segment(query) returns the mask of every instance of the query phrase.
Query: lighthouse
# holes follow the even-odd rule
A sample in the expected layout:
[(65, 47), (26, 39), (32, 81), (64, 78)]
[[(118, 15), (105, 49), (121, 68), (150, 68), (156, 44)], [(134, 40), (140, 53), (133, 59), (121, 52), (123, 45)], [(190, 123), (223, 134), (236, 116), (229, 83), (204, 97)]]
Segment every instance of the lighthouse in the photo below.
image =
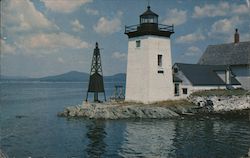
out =
[(149, 5), (146, 11), (140, 15), (140, 20), (138, 25), (125, 26), (125, 33), (128, 37), (128, 52), (127, 67), (126, 88), (126, 92), (125, 101), (131, 101), (136, 102), (149, 103), (171, 99), (173, 99), (174, 95), (174, 91), (172, 71), (171, 50), (171, 44), (170, 37), (174, 32), (173, 26), (158, 24), (158, 15), (151, 10)]

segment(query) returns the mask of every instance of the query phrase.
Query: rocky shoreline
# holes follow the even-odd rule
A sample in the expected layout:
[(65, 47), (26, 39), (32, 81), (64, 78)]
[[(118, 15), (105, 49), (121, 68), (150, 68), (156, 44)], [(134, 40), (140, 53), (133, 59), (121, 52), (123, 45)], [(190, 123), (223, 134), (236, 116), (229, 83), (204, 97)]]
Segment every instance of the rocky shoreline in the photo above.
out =
[(0, 158), (8, 158), (8, 157), (0, 148)]
[(81, 105), (71, 106), (65, 108), (63, 112), (59, 112), (57, 116), (68, 117), (80, 117), (92, 119), (127, 119), (131, 118), (148, 119), (156, 119), (173, 118), (178, 117), (184, 115), (188, 115), (211, 114), (220, 114), (231, 113), (229, 114), (247, 109), (250, 109), (250, 95), (244, 96), (232, 96), (222, 97), (214, 96), (206, 97), (192, 96), (188, 98), (185, 102), (180, 105), (178, 101), (172, 101), (172, 104), (170, 105), (166, 102), (151, 104), (129, 103), (110, 102), (100, 103), (89, 103), (85, 102)]
[(196, 105), (203, 108), (207, 108), (211, 111), (216, 112), (220, 112), (233, 111), (237, 110), (250, 109), (250, 95), (245, 95), (241, 96), (201, 96), (190, 96), (188, 99), (189, 102), (191, 102)]
[(184, 107), (180, 106), (170, 107), (163, 106), (145, 105), (121, 105), (114, 103), (84, 103), (86, 104), (80, 105), (67, 107), (63, 112), (59, 113), (58, 112), (58, 116), (74, 117), (84, 117), (92, 119), (118, 119), (139, 118), (156, 118), (160, 119), (165, 118), (170, 118), (177, 117), (182, 113), (188, 113), (193, 110), (192, 109), (191, 107)]

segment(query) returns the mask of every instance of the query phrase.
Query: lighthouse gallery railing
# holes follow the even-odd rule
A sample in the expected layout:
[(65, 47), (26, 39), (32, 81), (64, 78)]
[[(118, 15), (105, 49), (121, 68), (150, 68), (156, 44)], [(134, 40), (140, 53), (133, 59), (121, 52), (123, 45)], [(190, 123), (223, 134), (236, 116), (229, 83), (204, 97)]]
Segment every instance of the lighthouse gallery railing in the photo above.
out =
[[(158, 31), (163, 31), (174, 32), (174, 25), (168, 25), (158, 24)], [(125, 26), (125, 34), (132, 32), (139, 31), (139, 29), (141, 25), (139, 24), (137, 25)]]

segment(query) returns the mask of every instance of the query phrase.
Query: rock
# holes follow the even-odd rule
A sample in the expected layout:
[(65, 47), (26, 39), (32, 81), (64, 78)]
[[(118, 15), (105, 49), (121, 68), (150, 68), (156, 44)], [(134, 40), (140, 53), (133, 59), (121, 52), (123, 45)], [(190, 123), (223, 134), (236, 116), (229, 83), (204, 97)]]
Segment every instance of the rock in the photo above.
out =
[[(140, 105), (142, 106), (134, 105), (128, 105), (124, 106), (106, 103), (101, 104), (97, 103), (98, 104), (89, 104), (85, 106), (78, 106), (80, 105), (67, 107), (63, 112), (58, 113), (58, 116), (71, 117), (84, 117), (92, 119), (115, 119), (136, 118), (150, 118), (148, 119), (157, 118), (170, 118), (179, 116), (179, 114), (168, 107), (162, 107), (151, 105)], [(181, 110), (178, 112), (181, 113)]]
[(63, 112), (58, 113), (58, 116), (71, 117), (83, 117), (93, 119), (116, 119), (139, 118), (157, 119), (166, 118), (170, 118), (177, 117), (181, 115), (190, 115), (200, 113), (222, 113), (231, 111), (235, 110), (250, 109), (249, 100), (250, 102), (250, 96), (240, 96), (224, 97), (226, 96), (219, 97), (215, 96), (201, 97), (199, 96), (195, 97), (193, 96), (188, 98), (189, 101), (197, 105), (198, 106), (184, 105), (178, 105), (172, 106), (153, 104), (150, 105), (127, 103), (123, 105), (115, 102), (97, 103), (87, 103), (85, 102), (81, 105), (72, 106), (65, 108)]
[(198, 96), (192, 96), (188, 98), (189, 101), (202, 108), (203, 111), (211, 112), (212, 111), (219, 112), (237, 110), (250, 109), (250, 97), (249, 95), (245, 95), (243, 96), (219, 96), (221, 97), (215, 96), (206, 96), (202, 97)]
[(0, 158), (7, 158), (8, 157), (0, 148)]
[(250, 147), (248, 153), (244, 156), (240, 157), (243, 158), (250, 158)]

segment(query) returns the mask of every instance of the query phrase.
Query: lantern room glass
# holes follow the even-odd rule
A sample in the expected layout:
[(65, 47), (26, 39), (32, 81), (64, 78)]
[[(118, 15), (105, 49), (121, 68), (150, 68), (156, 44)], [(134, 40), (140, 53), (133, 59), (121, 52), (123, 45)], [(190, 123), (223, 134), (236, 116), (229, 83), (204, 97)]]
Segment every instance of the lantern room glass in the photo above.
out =
[(145, 16), (141, 17), (140, 23), (142, 24), (147, 23), (158, 23), (158, 19), (157, 16), (147, 15), (149, 16)]

